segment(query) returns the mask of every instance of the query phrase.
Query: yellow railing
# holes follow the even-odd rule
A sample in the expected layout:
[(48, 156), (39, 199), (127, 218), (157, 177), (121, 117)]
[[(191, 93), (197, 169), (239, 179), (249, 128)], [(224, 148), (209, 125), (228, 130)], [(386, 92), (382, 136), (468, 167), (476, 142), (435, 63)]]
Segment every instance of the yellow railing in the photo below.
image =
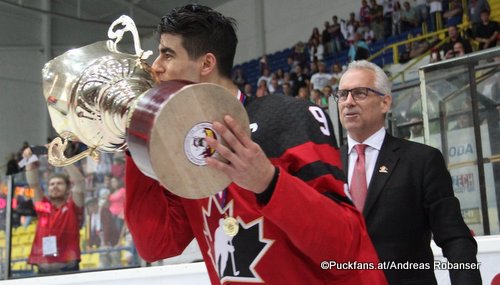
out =
[(401, 76), (404, 83), (405, 79), (404, 81), (404, 75), (406, 71), (410, 69), (418, 63), (425, 57), (429, 55), (432, 51), (433, 48), (439, 48), (450, 38), (448, 37), (436, 44), (432, 47), (431, 47), (426, 51), (420, 55), (419, 55), (415, 58), (412, 59), (412, 63), (408, 65), (402, 70), (396, 74), (391, 76), (389, 80), (393, 81), (399, 77)]
[(399, 61), (399, 47), (403, 45), (410, 44), (415, 41), (426, 40), (430, 38), (439, 37), (442, 39), (446, 38), (445, 37), (445, 33), (447, 32), (447, 29), (443, 29), (435, 32), (429, 33), (399, 42), (386, 46), (369, 57), (368, 60), (371, 61), (373, 60), (385, 52), (391, 49), (392, 49), (393, 55), (393, 63), (398, 65)]

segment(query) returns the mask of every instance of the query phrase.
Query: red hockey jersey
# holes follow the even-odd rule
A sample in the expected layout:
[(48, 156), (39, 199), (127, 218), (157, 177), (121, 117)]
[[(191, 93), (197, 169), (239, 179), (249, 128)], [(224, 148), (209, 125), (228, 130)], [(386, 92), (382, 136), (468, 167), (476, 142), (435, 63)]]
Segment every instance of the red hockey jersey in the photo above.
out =
[[(180, 254), (193, 238), (197, 240), (204, 258), (212, 284), (341, 284), (345, 285), (386, 284), (383, 271), (370, 269), (376, 268), (378, 259), (367, 233), (362, 216), (350, 203), (344, 192), (344, 177), (331, 123), (326, 114), (317, 106), (301, 100), (278, 95), (271, 95), (256, 100), (247, 106), (253, 140), (260, 145), (275, 166), (280, 167), (280, 174), (271, 197), (265, 204), (259, 203), (255, 194), (232, 184), (228, 187), (223, 204), (216, 194), (208, 198), (194, 200), (181, 198), (171, 193), (154, 180), (141, 173), (131, 158), (127, 156), (126, 179), (126, 199), (125, 216), (139, 253), (146, 261), (155, 261)], [(221, 231), (220, 223), (225, 214), (237, 218), (239, 229), (237, 236), (230, 237)]]

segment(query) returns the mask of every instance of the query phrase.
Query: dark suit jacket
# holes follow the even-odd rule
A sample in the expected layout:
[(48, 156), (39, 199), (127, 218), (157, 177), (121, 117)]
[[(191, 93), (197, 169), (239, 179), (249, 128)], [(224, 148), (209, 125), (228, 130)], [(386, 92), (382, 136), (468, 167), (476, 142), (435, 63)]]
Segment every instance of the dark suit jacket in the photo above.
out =
[[(434, 258), (430, 247), (431, 233), (437, 245), (441, 247), (449, 262), (476, 262), (477, 245), (462, 217), (458, 199), (454, 195), (451, 178), (442, 155), (437, 149), (421, 144), (393, 137), (386, 133), (374, 170), (370, 183), (363, 213), (369, 234), (381, 261), (393, 261), (402, 267), (404, 263), (421, 263), (428, 268), (421, 270), (384, 270), (390, 284), (416, 284), (429, 285), (436, 284), (434, 273)], [(450, 270), (451, 284), (481, 284), (480, 270)], [(345, 173), (348, 168), (347, 144), (340, 148)]]

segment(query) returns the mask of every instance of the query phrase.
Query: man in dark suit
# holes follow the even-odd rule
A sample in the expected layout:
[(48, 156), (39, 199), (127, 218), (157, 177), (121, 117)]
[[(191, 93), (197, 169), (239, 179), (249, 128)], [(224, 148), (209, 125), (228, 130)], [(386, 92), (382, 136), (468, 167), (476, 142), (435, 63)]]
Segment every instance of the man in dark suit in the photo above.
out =
[[(379, 255), (380, 260), (386, 267), (385, 273), (390, 284), (417, 284), (428, 285), (437, 284), (434, 274), (435, 264), (430, 245), (431, 236), (442, 249), (444, 255), (452, 265), (473, 268), (466, 270), (450, 270), (451, 284), (481, 284), (481, 279), (476, 258), (477, 245), (462, 217), (458, 199), (454, 196), (451, 178), (442, 155), (437, 149), (391, 136), (384, 129), (385, 116), (392, 104), (391, 83), (381, 68), (366, 61), (356, 61), (350, 64), (340, 81), (339, 89), (335, 94), (338, 104), (340, 119), (348, 134), (348, 143), (341, 148), (344, 170), (348, 178), (350, 193), (354, 203), (363, 214), (365, 218), (369, 234)], [(365, 145), (358, 156), (358, 144)]]

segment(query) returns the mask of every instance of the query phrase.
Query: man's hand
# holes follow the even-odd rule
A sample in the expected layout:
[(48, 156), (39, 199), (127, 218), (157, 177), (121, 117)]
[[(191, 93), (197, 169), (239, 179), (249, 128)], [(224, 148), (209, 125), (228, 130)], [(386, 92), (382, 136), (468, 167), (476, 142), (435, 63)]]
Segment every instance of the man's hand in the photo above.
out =
[(229, 162), (222, 162), (214, 158), (207, 158), (206, 161), (208, 166), (224, 172), (234, 183), (243, 188), (258, 194), (263, 192), (268, 186), (273, 178), (275, 169), (259, 145), (252, 141), (250, 137), (244, 130), (231, 116), (225, 115), (224, 120), (228, 127), (218, 122), (213, 123), (214, 130), (219, 133), (229, 146), (227, 147), (223, 145), (213, 138), (207, 137), (206, 141), (209, 146), (213, 148), (223, 157)]
[[(23, 158), (27, 160), (26, 161), (33, 155), (32, 151), (30, 147), (28, 147), (24, 149), (22, 153)], [(38, 162), (34, 162), (34, 163), (27, 164), (25, 169), (28, 171), (37, 169), (38, 167)]]

